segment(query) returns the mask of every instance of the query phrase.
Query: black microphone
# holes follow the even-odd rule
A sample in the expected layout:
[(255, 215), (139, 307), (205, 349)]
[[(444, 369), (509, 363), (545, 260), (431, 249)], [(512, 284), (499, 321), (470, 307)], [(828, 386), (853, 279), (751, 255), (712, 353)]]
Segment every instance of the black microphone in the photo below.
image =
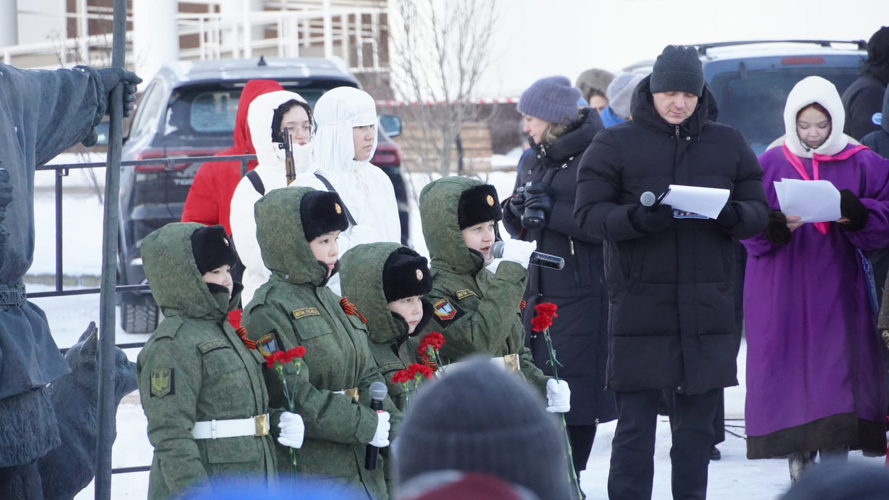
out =
[[(385, 384), (381, 382), (373, 382), (369, 389), (371, 400), (370, 408), (379, 413), (383, 408), (383, 401), (387, 394), (387, 388)], [(366, 449), (365, 464), (365, 470), (375, 470), (377, 465), (377, 461), (379, 453), (379, 448), (369, 444)]]
[[(529, 264), (542, 267), (558, 270), (564, 269), (565, 260), (560, 257), (535, 251), (530, 256)], [(505, 243), (502, 241), (495, 241), (491, 248), (492, 256), (496, 258), (502, 258)]]

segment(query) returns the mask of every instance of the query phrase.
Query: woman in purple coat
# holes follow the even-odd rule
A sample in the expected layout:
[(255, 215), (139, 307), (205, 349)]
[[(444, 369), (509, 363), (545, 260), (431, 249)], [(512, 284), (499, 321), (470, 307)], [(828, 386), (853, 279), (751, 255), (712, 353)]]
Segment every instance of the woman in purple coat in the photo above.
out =
[[(864, 147), (853, 145), (843, 133), (845, 115), (839, 95), (832, 83), (817, 76), (801, 80), (788, 95), (784, 114), (786, 133), (783, 143), (759, 156), (764, 173), (763, 179), (771, 210), (770, 223), (764, 233), (743, 242), (749, 253), (744, 299), (747, 341), (747, 385), (746, 420), (748, 459), (788, 456), (792, 481), (813, 462), (818, 451), (825, 458), (845, 459), (850, 449), (859, 449), (871, 457), (886, 453), (886, 390), (878, 334), (862, 255), (889, 246), (889, 162)], [(797, 215), (780, 212), (773, 182), (784, 179), (829, 180), (841, 193), (841, 217), (837, 222), (804, 224)]]

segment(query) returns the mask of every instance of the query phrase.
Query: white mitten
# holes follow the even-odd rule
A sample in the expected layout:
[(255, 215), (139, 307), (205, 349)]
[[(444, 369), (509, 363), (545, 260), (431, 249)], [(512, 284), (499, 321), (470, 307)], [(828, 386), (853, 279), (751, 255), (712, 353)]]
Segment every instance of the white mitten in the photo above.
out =
[(547, 381), (546, 388), (548, 404), (547, 411), (553, 413), (566, 413), (570, 411), (570, 389), (568, 383), (563, 380), (556, 381), (552, 378)]
[(520, 264), (523, 268), (527, 269), (531, 255), (537, 248), (536, 241), (526, 242), (521, 240), (509, 239), (504, 241), (502, 259)]
[(369, 444), (378, 448), (388, 447), (390, 443), (388, 438), (390, 429), (390, 413), (383, 411), (377, 412), (378, 420), (377, 428), (373, 438)]
[(299, 449), (303, 445), (305, 433), (305, 427), (303, 419), (300, 415), (284, 411), (281, 415), (278, 425), (280, 429), (280, 433), (278, 439), (278, 443), (295, 449)]

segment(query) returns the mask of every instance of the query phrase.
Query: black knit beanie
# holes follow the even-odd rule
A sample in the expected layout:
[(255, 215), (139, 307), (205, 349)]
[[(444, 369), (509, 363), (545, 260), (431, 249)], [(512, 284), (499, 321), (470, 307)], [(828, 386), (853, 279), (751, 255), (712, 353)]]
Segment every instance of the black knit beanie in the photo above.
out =
[(466, 366), (431, 383), (415, 397), (401, 425), (395, 447), (396, 485), (426, 472), (444, 470), (487, 473), (526, 487), (542, 498), (558, 500), (574, 498), (567, 468), (567, 458), (563, 436), (555, 416), (545, 411), (545, 401), (520, 378), (492, 365), (490, 359), (480, 356), (466, 361)]
[(653, 67), (653, 71), (650, 80), (650, 90), (652, 94), (662, 92), (685, 92), (694, 94), (701, 97), (705, 81), (701, 62), (696, 49), (688, 46), (676, 46), (668, 45), (658, 57)]
[(309, 242), (322, 235), (336, 230), (345, 231), (349, 226), (344, 204), (336, 192), (312, 191), (303, 196), (300, 203), (300, 216), (305, 236)]
[(481, 184), (468, 189), (462, 192), (459, 200), (458, 209), (458, 219), (460, 231), (480, 223), (490, 221), (498, 221), (502, 219), (502, 211), (495, 187), (489, 184)]
[(384, 264), (382, 280), (385, 297), (387, 302), (391, 302), (413, 296), (424, 295), (430, 292), (432, 287), (431, 280), (431, 274), (428, 268), (427, 259), (408, 247), (401, 247), (392, 252)]
[(238, 261), (238, 257), (223, 226), (219, 225), (198, 228), (191, 236), (192, 250), (195, 262), (201, 275), (214, 270), (224, 265), (234, 266)]

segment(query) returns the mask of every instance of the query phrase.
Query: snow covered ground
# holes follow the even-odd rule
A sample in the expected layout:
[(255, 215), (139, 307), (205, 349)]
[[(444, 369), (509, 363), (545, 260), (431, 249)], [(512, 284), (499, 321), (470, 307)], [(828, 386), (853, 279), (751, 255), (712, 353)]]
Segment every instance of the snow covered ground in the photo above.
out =
[[(776, 499), (790, 486), (786, 460), (746, 460), (745, 440), (728, 432), (726, 442), (719, 446), (723, 457), (721, 461), (711, 463), (708, 496), (714, 499)], [(89, 183), (83, 175), (74, 171), (66, 181), (65, 209), (66, 213), (64, 234), (66, 275), (98, 275), (100, 271), (102, 207), (96, 196), (89, 191)], [(114, 446), (113, 463), (115, 468), (150, 465), (152, 450), (145, 433), (146, 421), (137, 397), (128, 396), (119, 407), (117, 422), (118, 436)], [(98, 295), (34, 300), (46, 311), (53, 334), (59, 347), (67, 347), (74, 343), (90, 321), (98, 321)], [(37, 177), (36, 210), (37, 228), (35, 257), (31, 274), (50, 274), (54, 272), (54, 215), (51, 173), (39, 173)], [(590, 499), (606, 499), (610, 448), (615, 426), (614, 422), (600, 426), (587, 468), (581, 478), (582, 487)], [(670, 499), (670, 438), (669, 425), (665, 418), (661, 418), (658, 427), (658, 438), (655, 457), (654, 499)], [(726, 390), (727, 430), (743, 437), (744, 373), (747, 346), (743, 344), (738, 362), (741, 386)], [(148, 473), (115, 474), (112, 484), (112, 498), (146, 498)], [(505, 169), (481, 177), (485, 181), (496, 186), (502, 200), (511, 193), (515, 177), (514, 170)], [(414, 245), (418, 252), (426, 254), (415, 198), (412, 205), (411, 225)], [(414, 198), (429, 179), (423, 174), (411, 174), (410, 179)], [(130, 335), (118, 330), (117, 335), (118, 343), (145, 341), (148, 335)], [(880, 466), (883, 460), (865, 458), (854, 452), (850, 460)], [(77, 496), (78, 500), (94, 498), (91, 485)], [(49, 290), (49, 286), (29, 284), (30, 292)], [(135, 361), (139, 349), (128, 349), (127, 355)], [(104, 173), (96, 170), (101, 182)]]

